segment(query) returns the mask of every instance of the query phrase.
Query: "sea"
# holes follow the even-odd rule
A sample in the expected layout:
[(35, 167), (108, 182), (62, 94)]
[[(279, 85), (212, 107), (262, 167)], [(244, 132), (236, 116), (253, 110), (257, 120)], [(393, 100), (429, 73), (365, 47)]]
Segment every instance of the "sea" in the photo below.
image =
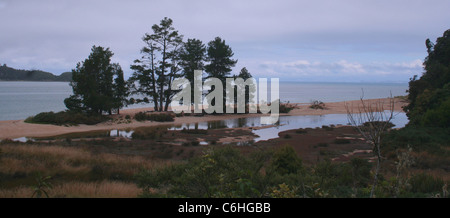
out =
[[(39, 113), (51, 111), (56, 112), (65, 110), (64, 99), (68, 97), (72, 94), (72, 89), (68, 82), (44, 82), (0, 81), (0, 120), (21, 120)], [(391, 96), (402, 96), (407, 95), (408, 83), (323, 83), (317, 82), (313, 83), (305, 82), (290, 82), (280, 81), (279, 88), (279, 94), (281, 102), (302, 103), (309, 103), (316, 100), (324, 102), (333, 102), (354, 100), (358, 100), (362, 97), (366, 99), (386, 98)], [(151, 107), (153, 104), (139, 104), (126, 107), (128, 108)]]

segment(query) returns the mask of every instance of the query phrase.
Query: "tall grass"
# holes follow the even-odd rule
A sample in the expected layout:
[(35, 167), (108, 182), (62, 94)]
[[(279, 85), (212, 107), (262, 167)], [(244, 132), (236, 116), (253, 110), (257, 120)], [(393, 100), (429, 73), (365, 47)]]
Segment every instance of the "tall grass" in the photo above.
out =
[(33, 191), (30, 187), (36, 184), (36, 175), (39, 174), (52, 177), (53, 189), (48, 192), (51, 197), (138, 197), (138, 190), (132, 182), (134, 175), (144, 169), (150, 169), (158, 166), (168, 164), (153, 160), (149, 160), (141, 156), (129, 155), (120, 155), (108, 153), (93, 153), (87, 150), (81, 148), (52, 145), (30, 144), (1, 144), (0, 167), (0, 197), (31, 197)]
[[(102, 181), (100, 182), (69, 182), (57, 185), (52, 188), (48, 193), (50, 197), (65, 198), (63, 197), (72, 198), (83, 198), (87, 197), (92, 198), (134, 198), (138, 196), (142, 191), (133, 183), (129, 183), (114, 181)], [(6, 190), (4, 189), (0, 189), (0, 198), (31, 198), (33, 191), (33, 189), (29, 187), (22, 187), (24, 186)]]

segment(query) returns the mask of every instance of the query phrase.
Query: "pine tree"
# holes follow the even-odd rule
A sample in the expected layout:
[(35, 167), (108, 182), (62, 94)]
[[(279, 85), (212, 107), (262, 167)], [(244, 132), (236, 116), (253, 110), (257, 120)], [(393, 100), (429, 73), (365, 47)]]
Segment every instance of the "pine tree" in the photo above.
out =
[[(234, 54), (230, 46), (225, 43), (225, 40), (223, 40), (219, 37), (216, 37), (213, 41), (208, 42), (207, 55), (207, 59), (210, 63), (204, 67), (207, 74), (206, 78), (216, 78), (220, 80), (225, 86), (226, 82), (226, 78), (230, 78), (230, 72), (233, 70), (230, 68), (234, 67), (237, 62), (237, 60), (232, 59)], [(227, 88), (223, 87), (223, 106), (225, 110), (226, 104), (226, 89)], [(212, 92), (217, 88), (215, 87), (208, 92), (210, 93)], [(212, 99), (211, 102), (215, 106), (215, 99)]]
[(160, 111), (167, 111), (173, 93), (170, 87), (173, 80), (178, 77), (180, 69), (178, 66), (178, 53), (181, 46), (183, 36), (178, 34), (178, 31), (172, 26), (173, 22), (172, 19), (165, 17), (160, 23), (159, 25), (156, 24), (152, 26), (153, 33), (151, 34), (146, 33), (142, 40), (147, 44), (141, 51), (144, 55), (141, 59), (135, 60), (135, 64), (130, 67), (135, 71), (130, 81), (132, 83), (138, 82), (138, 87), (135, 88), (135, 93), (139, 93), (151, 97), (155, 105), (155, 110)]
[(67, 109), (72, 110), (86, 112), (92, 114), (102, 114), (103, 112), (107, 112), (111, 113), (113, 109), (118, 109), (124, 106), (128, 93), (126, 85), (123, 81), (123, 72), (121, 69), (119, 64), (112, 64), (111, 61), (113, 54), (108, 48), (104, 48), (100, 46), (93, 46), (89, 57), (82, 62), (77, 64), (76, 69), (72, 70), (72, 80), (71, 84), (74, 94), (64, 100)]

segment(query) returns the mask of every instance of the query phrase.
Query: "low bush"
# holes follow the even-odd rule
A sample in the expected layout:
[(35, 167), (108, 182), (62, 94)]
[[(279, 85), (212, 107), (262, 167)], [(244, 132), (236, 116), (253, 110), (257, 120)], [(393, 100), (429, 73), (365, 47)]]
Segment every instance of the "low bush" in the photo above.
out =
[(99, 115), (90, 115), (80, 112), (64, 111), (55, 113), (53, 112), (43, 112), (38, 114), (34, 116), (28, 117), (24, 122), (31, 123), (45, 124), (64, 125), (76, 125), (80, 124), (93, 125), (103, 122), (109, 119), (107, 116)]
[(279, 105), (279, 112), (282, 113), (288, 113), (292, 110), (296, 108), (296, 106), (295, 105), (289, 104), (289, 102), (287, 103), (283, 103)]
[(314, 109), (323, 109), (321, 110), (325, 109), (325, 104), (321, 101), (317, 100), (313, 100), (315, 101), (312, 101), (310, 106), (309, 107), (309, 108)]
[(144, 112), (139, 112), (135, 114), (134, 118), (138, 121), (148, 121), (165, 122), (169, 122), (174, 121), (174, 118), (175, 114), (167, 113), (162, 113), (148, 114)]
[(207, 134), (207, 130), (201, 129), (188, 129), (184, 128), (180, 131), (183, 133), (190, 134)]
[(148, 140), (146, 139), (155, 140), (162, 138), (165, 133), (166, 135), (168, 131), (167, 128), (159, 127), (153, 127), (149, 128), (139, 128), (134, 131), (132, 135), (132, 138), (135, 139)]
[(327, 147), (330, 145), (327, 143), (318, 143), (317, 146), (320, 147)]
[(323, 129), (327, 131), (333, 131), (334, 129), (335, 128), (325, 125), (323, 125), (322, 128)]
[(348, 144), (352, 142), (348, 139), (347, 139), (338, 138), (334, 140), (334, 143), (337, 144)]
[(410, 180), (411, 187), (411, 191), (414, 193), (440, 193), (442, 190), (443, 185), (444, 187), (444, 182), (442, 179), (438, 178), (425, 174), (418, 174), (413, 176)]
[(307, 132), (307, 130), (303, 129), (299, 129), (295, 131), (297, 134), (306, 134)]

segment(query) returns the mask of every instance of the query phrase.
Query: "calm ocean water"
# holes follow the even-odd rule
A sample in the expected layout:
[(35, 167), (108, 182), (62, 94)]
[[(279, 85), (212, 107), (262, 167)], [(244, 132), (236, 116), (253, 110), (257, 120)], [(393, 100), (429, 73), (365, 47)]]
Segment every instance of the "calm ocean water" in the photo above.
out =
[[(68, 97), (72, 94), (72, 90), (68, 82), (0, 82), (0, 120), (12, 120), (23, 119), (41, 112), (53, 111), (55, 112), (65, 110), (64, 99)], [(325, 102), (332, 102), (350, 100), (358, 100), (364, 91), (364, 99), (382, 98), (389, 97), (391, 91), (393, 96), (405, 95), (408, 88), (408, 83), (397, 84), (379, 83), (374, 84), (364, 83), (314, 83), (284, 82), (280, 81), (280, 98), (282, 102), (304, 103), (308, 103), (314, 100), (319, 100)], [(145, 105), (131, 105), (129, 108), (152, 106), (151, 104)]]

